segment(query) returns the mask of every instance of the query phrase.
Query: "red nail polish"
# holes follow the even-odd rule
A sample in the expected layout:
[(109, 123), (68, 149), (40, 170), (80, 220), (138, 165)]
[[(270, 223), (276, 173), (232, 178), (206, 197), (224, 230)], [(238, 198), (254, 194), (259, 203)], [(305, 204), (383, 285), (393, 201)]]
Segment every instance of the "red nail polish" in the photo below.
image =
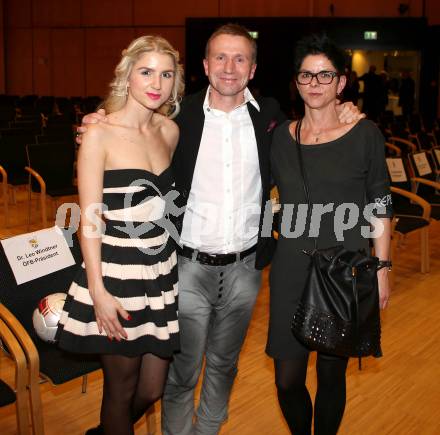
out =
[(128, 315), (127, 319), (129, 320), (133, 320), (132, 319), (131, 315)]

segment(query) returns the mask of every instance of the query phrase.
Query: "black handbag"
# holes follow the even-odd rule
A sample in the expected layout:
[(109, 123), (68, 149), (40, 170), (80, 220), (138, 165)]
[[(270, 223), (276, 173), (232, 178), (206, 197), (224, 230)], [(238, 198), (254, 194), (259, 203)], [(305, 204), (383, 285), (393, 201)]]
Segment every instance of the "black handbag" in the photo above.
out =
[[(369, 256), (363, 251), (351, 251), (339, 246), (322, 249), (317, 249), (317, 238), (315, 238), (313, 251), (302, 251), (311, 257), (310, 268), (302, 296), (292, 319), (291, 328), (294, 335), (310, 349), (329, 354), (347, 357), (359, 357), (359, 368), (361, 368), (361, 356), (371, 356), (378, 357), (382, 356), (380, 341), (381, 330), (377, 270), (379, 262), (377, 257)], [(310, 222), (311, 204), (300, 142), (301, 119), (297, 124), (295, 134), (300, 168), (308, 205), (308, 220)]]

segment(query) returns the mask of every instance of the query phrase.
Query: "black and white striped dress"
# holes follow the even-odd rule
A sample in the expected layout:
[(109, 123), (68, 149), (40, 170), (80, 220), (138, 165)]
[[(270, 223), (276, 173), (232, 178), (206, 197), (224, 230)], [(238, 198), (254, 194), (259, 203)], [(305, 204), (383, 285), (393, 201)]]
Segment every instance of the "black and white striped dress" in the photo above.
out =
[(131, 320), (119, 319), (128, 335), (128, 340), (114, 341), (108, 340), (104, 332), (99, 333), (94, 312), (92, 300), (89, 293), (85, 268), (83, 264), (69, 290), (57, 331), (57, 339), (61, 348), (72, 352), (87, 353), (119, 354), (129, 356), (135, 356), (150, 353), (163, 357), (169, 357), (179, 349), (179, 330), (177, 316), (177, 259), (174, 242), (165, 228), (160, 223), (165, 211), (165, 202), (163, 197), (172, 187), (173, 179), (170, 167), (158, 176), (146, 170), (134, 169), (108, 170), (104, 174), (103, 202), (107, 210), (103, 211), (106, 227), (102, 240), (102, 275), (105, 288), (114, 296), (131, 315)]

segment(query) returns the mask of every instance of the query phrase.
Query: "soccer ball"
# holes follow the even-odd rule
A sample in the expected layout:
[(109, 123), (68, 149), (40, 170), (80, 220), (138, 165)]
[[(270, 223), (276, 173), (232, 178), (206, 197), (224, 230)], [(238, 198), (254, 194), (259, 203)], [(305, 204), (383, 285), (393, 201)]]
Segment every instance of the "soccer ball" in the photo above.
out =
[(55, 336), (66, 297), (66, 293), (54, 293), (42, 298), (33, 313), (33, 326), (38, 336), (44, 341), (51, 343), (55, 343)]

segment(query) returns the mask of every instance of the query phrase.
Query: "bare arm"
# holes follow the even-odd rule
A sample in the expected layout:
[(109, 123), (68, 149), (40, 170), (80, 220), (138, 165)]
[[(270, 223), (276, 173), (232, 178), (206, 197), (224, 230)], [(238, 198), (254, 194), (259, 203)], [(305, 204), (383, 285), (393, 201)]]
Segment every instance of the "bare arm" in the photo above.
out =
[(105, 290), (102, 277), (101, 262), (101, 229), (102, 225), (101, 212), (103, 185), (103, 178), (105, 162), (105, 152), (102, 142), (102, 134), (98, 129), (92, 128), (84, 136), (78, 157), (78, 185), (81, 213), (81, 247), (86, 268), (88, 287), (94, 306), (98, 328), (100, 333), (104, 331), (110, 339), (114, 337), (119, 340), (128, 336), (118, 320), (118, 313), (128, 320), (129, 315), (115, 298)]
[[(375, 255), (381, 260), (390, 260), (391, 223), (391, 218), (376, 218), (372, 220), (374, 226), (374, 220), (380, 220), (379, 225), (375, 225), (379, 233), (382, 226), (384, 230), (376, 236), (374, 236), (373, 242), (375, 250)], [(387, 306), (390, 295), (390, 287), (388, 277), (388, 268), (384, 267), (378, 271), (379, 296), (380, 302), (380, 308), (383, 309)]]

